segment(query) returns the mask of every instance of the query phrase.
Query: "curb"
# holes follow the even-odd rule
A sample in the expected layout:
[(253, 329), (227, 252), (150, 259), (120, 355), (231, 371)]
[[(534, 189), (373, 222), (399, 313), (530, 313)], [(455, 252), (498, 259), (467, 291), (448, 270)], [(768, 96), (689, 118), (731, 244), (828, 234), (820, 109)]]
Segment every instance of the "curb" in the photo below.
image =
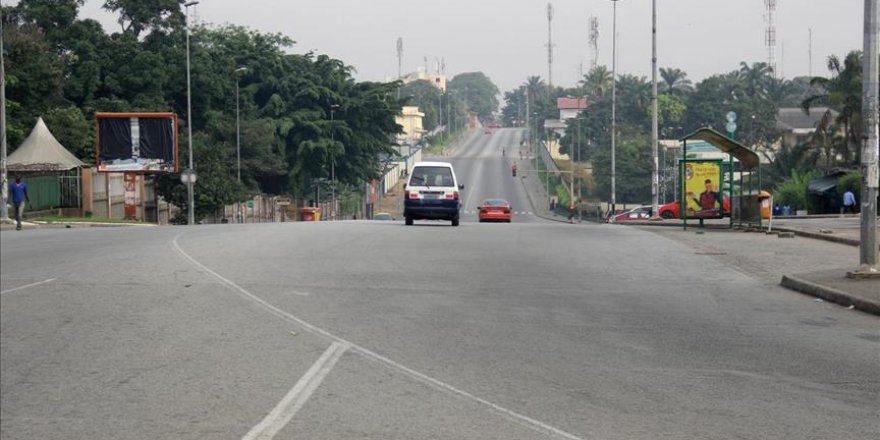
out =
[(828, 241), (831, 242), (848, 245), (857, 247), (860, 246), (860, 240), (825, 234), (806, 231), (793, 228), (781, 227), (773, 227), (773, 230), (787, 232), (791, 232), (796, 235), (808, 238)]
[(844, 306), (851, 306), (863, 312), (875, 315), (880, 316), (880, 303), (853, 296), (840, 290), (824, 286), (792, 276), (784, 275), (781, 280), (780, 285), (794, 291), (818, 298)]

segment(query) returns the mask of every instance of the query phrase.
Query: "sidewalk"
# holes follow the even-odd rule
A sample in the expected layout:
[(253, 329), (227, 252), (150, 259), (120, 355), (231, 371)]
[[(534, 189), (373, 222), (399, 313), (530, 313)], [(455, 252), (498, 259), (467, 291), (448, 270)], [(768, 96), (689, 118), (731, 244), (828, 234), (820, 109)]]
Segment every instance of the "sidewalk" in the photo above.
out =
[(858, 248), (848, 245), (799, 237), (785, 239), (762, 233), (747, 233), (736, 230), (722, 229), (707, 229), (700, 236), (693, 230), (684, 231), (679, 228), (643, 226), (639, 227), (693, 248), (697, 254), (713, 258), (723, 264), (736, 268), (749, 276), (761, 280), (767, 287), (776, 285), (826, 301), (853, 308), (870, 314), (880, 315), (880, 279), (865, 279), (857, 280), (846, 278), (846, 271), (857, 268), (858, 258)]
[[(543, 173), (531, 172), (526, 171), (519, 174), (519, 179), (523, 186), (533, 212), (537, 216), (546, 220), (565, 223), (569, 223), (568, 220), (555, 214), (549, 209), (550, 203), (550, 199), (547, 194), (542, 174)], [(519, 170), (532, 170), (534, 167), (534, 159), (524, 158), (516, 161)]]

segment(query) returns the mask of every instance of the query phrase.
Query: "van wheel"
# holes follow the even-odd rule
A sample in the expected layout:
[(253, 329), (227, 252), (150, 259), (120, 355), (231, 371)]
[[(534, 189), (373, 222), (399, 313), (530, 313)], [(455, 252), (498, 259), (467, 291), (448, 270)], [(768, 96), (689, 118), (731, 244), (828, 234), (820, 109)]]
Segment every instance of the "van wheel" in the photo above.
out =
[(451, 224), (454, 228), (455, 227), (459, 226), (459, 218), (454, 218), (455, 219), (452, 219)]
[(414, 222), (412, 217), (406, 217), (405, 220), (405, 225), (410, 226), (411, 226), (415, 223)]

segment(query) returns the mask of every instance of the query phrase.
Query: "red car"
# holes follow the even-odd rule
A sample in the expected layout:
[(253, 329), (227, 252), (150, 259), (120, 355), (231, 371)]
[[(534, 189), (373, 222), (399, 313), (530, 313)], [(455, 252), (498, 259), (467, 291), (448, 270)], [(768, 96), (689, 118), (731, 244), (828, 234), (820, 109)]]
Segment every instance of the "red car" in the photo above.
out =
[(512, 213), (510, 204), (506, 200), (500, 199), (487, 199), (482, 205), (478, 207), (479, 215), (479, 222), (497, 221), (510, 223), (512, 219)]
[[(678, 200), (673, 202), (667, 203), (659, 206), (658, 211), (659, 216), (665, 219), (676, 219), (680, 218), (680, 210)], [(730, 212), (730, 202), (729, 197), (725, 195), (723, 199), (723, 215), (728, 216)]]

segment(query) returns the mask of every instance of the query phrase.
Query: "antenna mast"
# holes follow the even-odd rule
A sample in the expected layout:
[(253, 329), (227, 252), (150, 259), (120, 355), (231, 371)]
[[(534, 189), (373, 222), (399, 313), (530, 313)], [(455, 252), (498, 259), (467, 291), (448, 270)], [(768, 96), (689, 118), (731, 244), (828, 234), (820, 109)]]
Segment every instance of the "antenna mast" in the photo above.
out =
[(548, 86), (549, 90), (552, 90), (553, 81), (552, 78), (553, 51), (552, 34), (552, 30), (553, 8), (552, 3), (548, 3), (547, 6), (548, 32), (548, 41), (547, 45), (548, 49)]
[(398, 66), (398, 79), (402, 77), (402, 68), (403, 46), (403, 41), (402, 37), (398, 37), (396, 45), (397, 50)]
[(775, 19), (777, 0), (764, 0), (765, 7), (766, 11), (764, 16), (767, 27), (765, 33), (765, 43), (767, 47), (768, 55), (768, 59), (767, 63), (769, 68), (772, 69), (772, 73), (774, 77), (777, 77), (776, 60), (775, 52), (776, 44), (776, 34)]
[(591, 55), (590, 68), (591, 70), (596, 68), (598, 63), (598, 48), (599, 28), (598, 17), (590, 17), (589, 25), (590, 29), (589, 40)]

